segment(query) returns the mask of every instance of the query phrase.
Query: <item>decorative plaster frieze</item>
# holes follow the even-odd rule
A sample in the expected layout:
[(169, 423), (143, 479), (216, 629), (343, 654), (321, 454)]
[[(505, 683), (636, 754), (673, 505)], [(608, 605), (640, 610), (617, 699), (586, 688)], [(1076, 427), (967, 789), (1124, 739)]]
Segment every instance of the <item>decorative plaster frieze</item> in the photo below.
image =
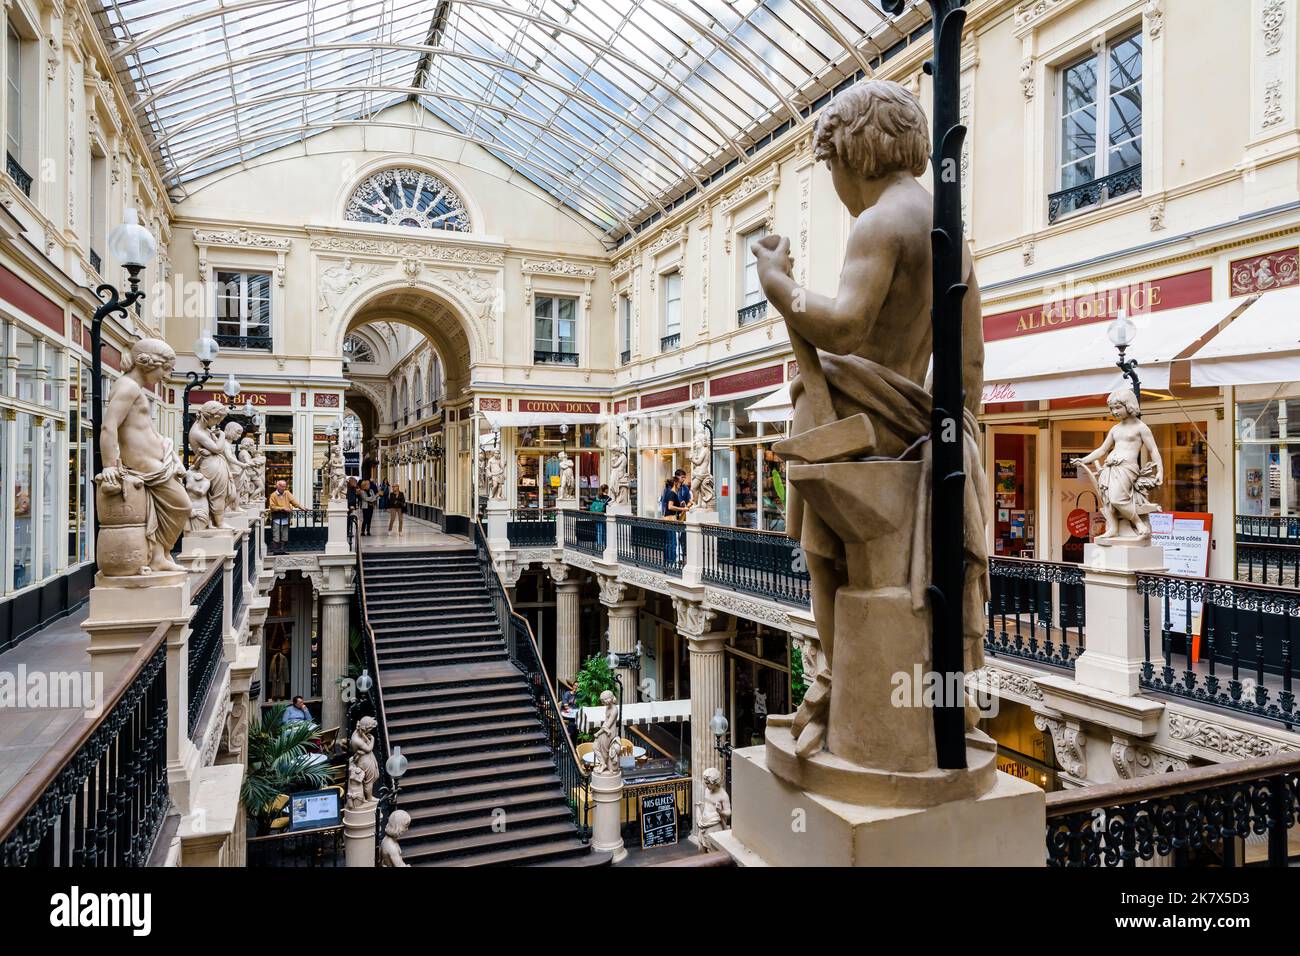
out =
[(668, 578), (663, 575), (656, 575), (633, 568), (620, 567), (618, 573), (619, 579), (643, 588), (666, 593), (668, 589)]
[(633, 256), (628, 255), (616, 262), (612, 268), (610, 275), (611, 279), (616, 279), (628, 272), (633, 263)]
[(235, 230), (194, 230), (194, 241), (196, 245), (203, 246), (233, 247), (259, 249), (274, 251), (288, 251), (292, 245), (292, 239), (263, 233), (257, 233), (243, 228)]
[(724, 194), (719, 202), (719, 208), (724, 212), (730, 212), (754, 195), (761, 191), (774, 189), (780, 183), (779, 166), (774, 162), (761, 172), (745, 176), (731, 191)]
[(787, 631), (792, 630), (788, 612), (776, 605), (746, 598), (733, 592), (708, 588), (704, 595), (704, 604), (711, 609), (776, 627)]
[(1264, 51), (1267, 56), (1275, 55), (1280, 51), (1286, 14), (1286, 5), (1284, 0), (1267, 0), (1261, 13), (1260, 27), (1262, 31), (1265, 45)]
[(1042, 714), (1036, 714), (1034, 719), (1035, 727), (1041, 731), (1050, 732), (1057, 760), (1068, 774), (1081, 779), (1087, 778), (1086, 736), (1077, 723), (1047, 716)]
[(1118, 776), (1122, 779), (1134, 779), (1138, 777), (1188, 769), (1188, 765), (1185, 759), (1161, 752), (1134, 742), (1123, 735), (1113, 735), (1110, 751), (1112, 763)]
[(1035, 93), (1035, 80), (1034, 76), (1035, 62), (1032, 57), (1025, 57), (1020, 64), (1019, 84), (1025, 100), (1033, 100)]
[(597, 275), (595, 266), (584, 265), (557, 258), (548, 260), (532, 260), (524, 258), (522, 262), (521, 271), (526, 274), (533, 274), (591, 279)]
[(980, 670), (968, 675), (968, 679), (972, 676), (992, 692), (1006, 692), (1027, 701), (1043, 701), (1043, 692), (1031, 677), (1017, 672), (1005, 670), (992, 665), (987, 665)]
[(314, 251), (359, 254), (398, 259), (414, 257), (441, 262), (473, 265), (504, 266), (504, 255), (501, 251), (461, 246), (444, 245), (436, 240), (420, 240), (410, 239), (398, 240), (351, 236), (319, 236), (310, 239), (309, 248)]
[(1148, 34), (1151, 39), (1158, 39), (1161, 35), (1164, 23), (1164, 0), (1147, 0), (1144, 6), (1143, 13), (1146, 21)]
[(1300, 750), (1300, 745), (1287, 742), (1257, 734), (1247, 733), (1210, 720), (1169, 710), (1167, 726), (1171, 738), (1216, 753), (1239, 759), (1268, 756), (1278, 753)]
[(648, 255), (653, 256), (676, 243), (685, 243), (685, 231), (683, 227), (679, 226), (674, 228), (662, 230), (649, 245), (646, 250)]
[(679, 634), (688, 637), (700, 637), (709, 632), (712, 624), (717, 615), (716, 611), (699, 602), (676, 596), (672, 596), (676, 619), (676, 628)]

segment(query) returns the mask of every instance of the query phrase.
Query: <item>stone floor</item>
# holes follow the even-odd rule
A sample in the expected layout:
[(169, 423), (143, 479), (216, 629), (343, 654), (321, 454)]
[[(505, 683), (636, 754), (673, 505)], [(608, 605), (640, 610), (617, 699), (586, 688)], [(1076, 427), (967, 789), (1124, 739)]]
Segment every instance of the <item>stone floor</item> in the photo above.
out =
[(390, 514), (386, 511), (375, 509), (370, 534), (361, 538), (363, 552), (383, 550), (452, 550), (465, 548), (469, 542), (467, 538), (457, 535), (450, 535), (443, 532), (438, 525), (409, 516), (405, 516), (402, 533), (395, 529), (389, 531)]
[[(87, 713), (83, 707), (17, 706), (18, 702), (8, 699), (9, 688), (5, 688), (5, 696), (0, 697), (0, 798), (6, 795), (67, 729)], [(80, 626), (89, 609), (84, 605), (68, 616), (59, 620), (0, 655), (0, 680), (7, 684), (37, 674), (43, 679), (52, 672), (81, 674), (90, 670), (89, 639)]]

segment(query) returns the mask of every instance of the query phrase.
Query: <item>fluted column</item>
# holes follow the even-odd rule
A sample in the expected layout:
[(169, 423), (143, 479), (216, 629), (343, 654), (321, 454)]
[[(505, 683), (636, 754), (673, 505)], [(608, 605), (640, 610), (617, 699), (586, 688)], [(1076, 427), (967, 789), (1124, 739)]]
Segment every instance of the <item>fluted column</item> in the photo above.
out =
[[(622, 654), (633, 653), (637, 642), (637, 617), (641, 602), (638, 590), (613, 577), (601, 576), (599, 580), (601, 601), (608, 611), (609, 623), (609, 650)], [(622, 685), (622, 704), (634, 703), (638, 696), (637, 672), (629, 668), (618, 668), (617, 673)]]
[(580, 669), (580, 604), (581, 582), (569, 567), (561, 562), (553, 562), (546, 566), (556, 586), (557, 611), (556, 616), (556, 680), (572, 682)]
[(702, 801), (704, 792), (703, 774), (707, 768), (714, 767), (725, 776), (725, 768), (708, 724), (717, 709), (724, 707), (725, 691), (724, 647), (730, 636), (730, 631), (711, 629), (716, 613), (699, 603), (674, 597), (678, 633), (688, 640), (691, 705), (692, 821), (695, 819), (694, 807)]
[(321, 629), (321, 726), (327, 728), (342, 727), (344, 723), (344, 707), (337, 679), (348, 674), (349, 626), (349, 602), (353, 594), (349, 591), (344, 593), (332, 592), (322, 592)]

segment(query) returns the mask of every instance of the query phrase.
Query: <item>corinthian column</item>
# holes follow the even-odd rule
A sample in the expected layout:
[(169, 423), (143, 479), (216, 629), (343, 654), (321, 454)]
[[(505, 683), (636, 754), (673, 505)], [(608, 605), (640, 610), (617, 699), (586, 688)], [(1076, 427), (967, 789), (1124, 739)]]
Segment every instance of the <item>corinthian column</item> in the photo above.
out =
[(342, 727), (344, 723), (344, 708), (337, 679), (348, 674), (348, 660), (349, 602), (353, 594), (349, 591), (344, 593), (322, 592), (321, 633), (321, 726), (325, 728)]
[[(608, 610), (609, 624), (609, 649), (620, 654), (629, 654), (634, 651), (637, 641), (637, 617), (641, 602), (639, 597), (628, 599), (628, 592), (637, 590), (611, 576), (599, 576), (601, 602)], [(628, 668), (618, 668), (617, 673), (622, 684), (622, 704), (635, 703), (637, 696), (636, 671)]]
[(557, 562), (548, 565), (548, 569), (556, 585), (557, 614), (556, 661), (556, 680), (572, 682), (580, 669), (580, 601), (581, 581), (573, 578), (573, 573), (567, 565)]
[(699, 603), (674, 597), (678, 633), (688, 640), (690, 678), (691, 722), (692, 821), (696, 827), (694, 808), (704, 797), (703, 773), (709, 766), (718, 769), (725, 779), (725, 769), (708, 724), (716, 710), (724, 706), (724, 646), (731, 635), (730, 631), (710, 629), (716, 613)]

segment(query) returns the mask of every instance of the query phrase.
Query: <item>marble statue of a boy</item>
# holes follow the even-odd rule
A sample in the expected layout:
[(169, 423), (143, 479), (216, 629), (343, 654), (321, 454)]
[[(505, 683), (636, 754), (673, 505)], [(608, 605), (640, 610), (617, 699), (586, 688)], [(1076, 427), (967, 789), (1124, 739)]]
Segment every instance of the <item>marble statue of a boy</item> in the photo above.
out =
[[(1151, 429), (1141, 420), (1136, 396), (1131, 387), (1124, 385), (1117, 388), (1108, 396), (1107, 403), (1112, 416), (1117, 420), (1100, 447), (1084, 457), (1071, 459), (1072, 463), (1083, 468), (1097, 488), (1107, 529), (1097, 540), (1098, 544), (1109, 544), (1118, 539), (1148, 541), (1152, 530), (1145, 516), (1160, 509), (1148, 499), (1150, 492), (1163, 483), (1163, 461)], [(1095, 472), (1090, 466), (1095, 462), (1101, 463)]]

